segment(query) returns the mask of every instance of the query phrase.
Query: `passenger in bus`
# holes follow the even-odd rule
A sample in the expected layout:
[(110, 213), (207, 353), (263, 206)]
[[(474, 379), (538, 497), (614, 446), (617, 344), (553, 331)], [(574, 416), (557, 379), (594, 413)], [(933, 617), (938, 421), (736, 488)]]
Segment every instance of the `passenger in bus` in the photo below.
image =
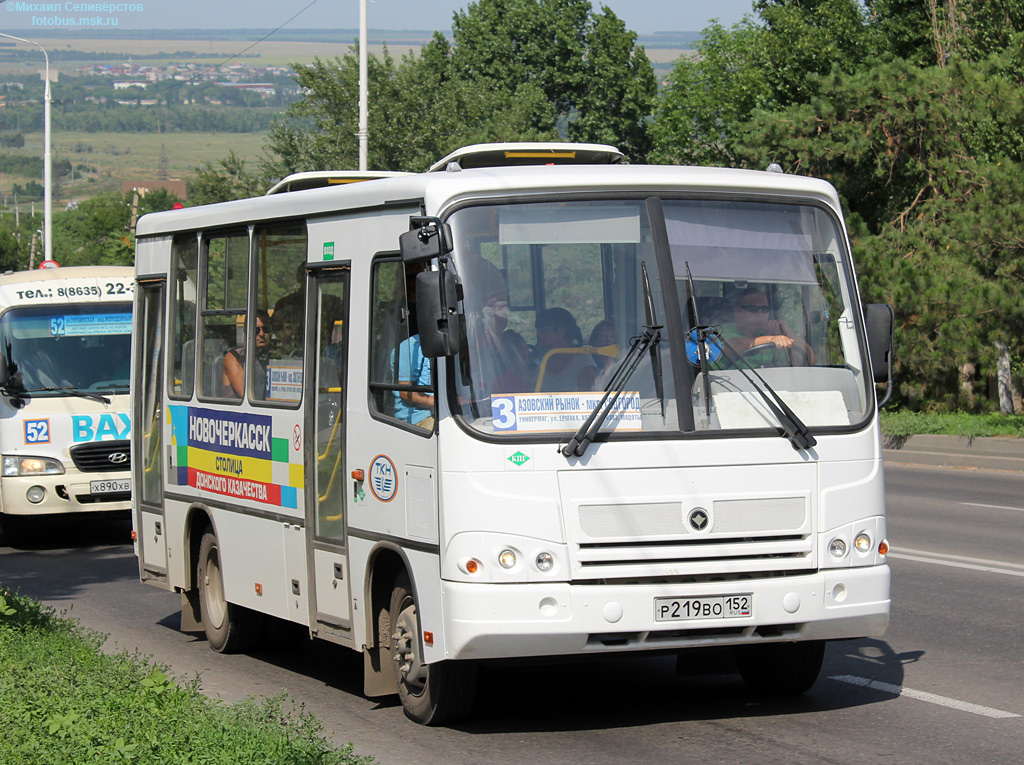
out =
[(740, 353), (756, 346), (771, 344), (761, 350), (748, 355), (743, 358), (753, 366), (772, 366), (813, 365), (815, 356), (810, 346), (801, 338), (791, 331), (781, 319), (769, 318), (771, 310), (767, 296), (759, 288), (748, 288), (737, 293), (733, 312), (733, 321), (722, 324), (721, 335), (734, 353)]
[[(244, 395), (245, 385), (245, 345), (231, 348), (224, 355), (221, 395), (228, 398), (239, 398)], [(254, 379), (261, 382), (265, 377), (266, 362), (270, 341), (270, 316), (266, 310), (256, 309), (256, 328), (255, 347), (256, 353)], [(263, 391), (257, 384), (256, 396), (262, 399)]]
[[(396, 370), (396, 385), (432, 386), (431, 361), (423, 355), (416, 325), (416, 304), (415, 277), (424, 267), (419, 268), (406, 266), (406, 317), (410, 334), (408, 338), (401, 342), (396, 352), (397, 356), (392, 354), (392, 368)], [(434, 429), (434, 397), (431, 393), (418, 391), (395, 391), (394, 395), (395, 415), (397, 419), (427, 429)]]
[(582, 334), (573, 316), (565, 308), (555, 307), (541, 312), (536, 319), (537, 344), (534, 349), (534, 360), (539, 366), (539, 390), (545, 392), (586, 391), (592, 390), (597, 374), (597, 369), (590, 355), (582, 351)]
[(280, 298), (275, 302), (272, 314), (273, 319), (272, 330), (276, 348), (275, 358), (297, 358), (302, 356), (302, 350), (304, 330), (306, 287), (306, 277), (305, 262), (297, 264), (295, 276), (296, 280), (296, 289)]
[[(614, 347), (617, 355), (616, 337), (614, 323), (611, 319), (603, 319), (594, 326), (589, 338), (588, 345), (598, 349), (609, 349)], [(594, 352), (591, 356), (597, 370), (595, 384), (596, 389), (604, 389), (614, 369), (616, 357)]]
[(492, 393), (512, 393), (533, 392), (537, 377), (537, 366), (530, 361), (529, 346), (519, 333), (507, 328), (502, 335), (500, 348), (501, 360), (504, 370), (497, 377), (492, 387)]

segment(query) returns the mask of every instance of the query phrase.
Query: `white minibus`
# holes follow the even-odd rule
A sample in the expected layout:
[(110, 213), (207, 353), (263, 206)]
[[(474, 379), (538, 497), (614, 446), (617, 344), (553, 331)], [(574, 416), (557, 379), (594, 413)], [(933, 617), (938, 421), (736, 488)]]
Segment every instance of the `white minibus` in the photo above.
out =
[(407, 716), (425, 725), (449, 722), (468, 714), (481, 661), (716, 649), (732, 653), (747, 684), (772, 693), (802, 693), (819, 675), (825, 642), (883, 634), (890, 611), (883, 477), (875, 386), (891, 374), (892, 314), (888, 306), (862, 307), (837, 192), (824, 181), (775, 172), (623, 164), (616, 150), (590, 144), (476, 146), (439, 161), (431, 171), (148, 215), (138, 221), (134, 356), (134, 517), (141, 580), (182, 595), (182, 628), (204, 631), (215, 651), (249, 650), (293, 628), (363, 653), (366, 695), (399, 694)]

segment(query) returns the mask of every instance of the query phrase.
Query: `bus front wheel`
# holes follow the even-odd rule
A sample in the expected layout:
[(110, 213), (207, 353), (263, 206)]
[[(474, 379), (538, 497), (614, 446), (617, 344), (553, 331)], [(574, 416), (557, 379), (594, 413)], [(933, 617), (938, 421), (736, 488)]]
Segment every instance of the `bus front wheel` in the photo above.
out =
[(196, 574), (200, 598), (200, 608), (205, 632), (211, 649), (221, 653), (232, 653), (245, 650), (253, 645), (259, 633), (258, 614), (235, 604), (225, 601), (224, 584), (218, 540), (212, 529), (207, 529), (203, 535), (200, 546)]
[(476, 665), (470, 662), (443, 661), (430, 664), (424, 663), (417, 608), (408, 577), (403, 573), (395, 583), (389, 608), (390, 636), (390, 654), (399, 694), (406, 716), (420, 724), (434, 726), (457, 721), (467, 716), (472, 708), (476, 684)]
[(807, 691), (816, 681), (822, 666), (824, 655), (825, 641), (805, 641), (801, 642), (777, 643), (738, 646), (734, 648), (737, 666), (746, 685), (754, 692), (777, 696), (799, 695)]

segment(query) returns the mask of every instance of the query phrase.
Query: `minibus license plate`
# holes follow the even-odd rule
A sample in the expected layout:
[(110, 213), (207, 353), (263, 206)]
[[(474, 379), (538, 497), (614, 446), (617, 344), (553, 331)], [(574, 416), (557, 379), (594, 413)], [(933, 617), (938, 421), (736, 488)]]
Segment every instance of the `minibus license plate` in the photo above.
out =
[(731, 618), (743, 618), (752, 616), (752, 594), (699, 597), (671, 598), (655, 598), (655, 619), (660, 622), (702, 619)]
[(96, 494), (127, 493), (131, 491), (131, 478), (108, 480), (98, 480), (90, 482), (90, 494)]

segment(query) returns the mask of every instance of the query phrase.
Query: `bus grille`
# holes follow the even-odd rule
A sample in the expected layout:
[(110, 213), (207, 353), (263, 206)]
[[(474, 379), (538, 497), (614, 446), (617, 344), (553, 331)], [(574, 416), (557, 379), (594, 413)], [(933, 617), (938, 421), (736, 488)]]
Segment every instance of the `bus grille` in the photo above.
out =
[(129, 440), (109, 440), (81, 444), (70, 449), (70, 454), (76, 468), (83, 472), (115, 472), (128, 471), (131, 467)]
[(632, 503), (613, 505), (581, 505), (578, 509), (579, 524), (572, 551), (575, 579), (614, 579), (660, 577), (680, 578), (718, 575), (724, 578), (754, 574), (779, 574), (814, 570), (816, 566), (815, 539), (806, 501), (802, 496), (766, 499), (714, 501), (705, 513), (710, 523), (703, 533), (698, 533), (688, 526), (686, 511), (680, 502)]

